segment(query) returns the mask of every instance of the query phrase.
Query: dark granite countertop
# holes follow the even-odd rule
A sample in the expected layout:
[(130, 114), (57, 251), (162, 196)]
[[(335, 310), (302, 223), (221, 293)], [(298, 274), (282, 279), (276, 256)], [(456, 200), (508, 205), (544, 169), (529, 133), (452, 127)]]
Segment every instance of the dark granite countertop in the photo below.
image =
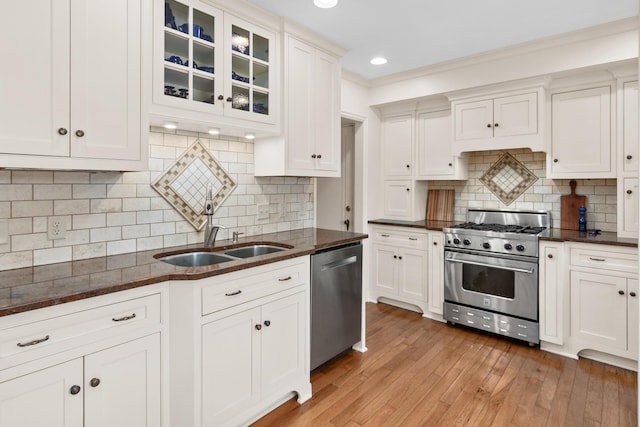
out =
[(457, 223), (453, 221), (423, 220), (411, 221), (400, 220), (382, 219), (376, 219), (374, 220), (369, 220), (368, 223), (371, 224), (386, 225), (399, 226), (413, 228), (419, 228), (436, 231), (442, 231), (443, 228), (451, 227), (453, 225)]
[(293, 247), (284, 251), (205, 267), (177, 267), (158, 260), (153, 255), (202, 249), (202, 245), (192, 245), (102, 257), (12, 270), (0, 271), (0, 316), (3, 316), (148, 285), (170, 280), (195, 280), (314, 253), (320, 250), (360, 241), (368, 237), (366, 234), (311, 228), (246, 237), (232, 245), (230, 240), (219, 241), (214, 248), (208, 248), (203, 250), (215, 251), (242, 246), (255, 242), (287, 245)]
[(570, 242), (574, 242), (611, 245), (633, 247), (638, 247), (638, 239), (618, 237), (617, 233), (609, 232), (601, 232), (597, 235), (589, 235), (589, 233), (570, 230), (558, 229), (554, 228), (546, 231), (540, 236), (540, 240)]

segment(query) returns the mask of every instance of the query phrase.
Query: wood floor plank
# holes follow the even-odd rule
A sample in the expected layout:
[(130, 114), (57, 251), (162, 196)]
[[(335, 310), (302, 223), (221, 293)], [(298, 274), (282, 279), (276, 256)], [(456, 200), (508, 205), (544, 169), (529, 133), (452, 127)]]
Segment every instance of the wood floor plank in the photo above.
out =
[(301, 426), (376, 426), (462, 426), (466, 427), (507, 426), (555, 427), (588, 426), (637, 426), (637, 404), (636, 373), (585, 359), (574, 360), (529, 347), (523, 343), (459, 327), (453, 327), (424, 318), (419, 314), (381, 303), (366, 305), (368, 351), (364, 353), (352, 351), (316, 370), (311, 376), (313, 397), (302, 406), (292, 399), (256, 422), (254, 426), (296, 427)]

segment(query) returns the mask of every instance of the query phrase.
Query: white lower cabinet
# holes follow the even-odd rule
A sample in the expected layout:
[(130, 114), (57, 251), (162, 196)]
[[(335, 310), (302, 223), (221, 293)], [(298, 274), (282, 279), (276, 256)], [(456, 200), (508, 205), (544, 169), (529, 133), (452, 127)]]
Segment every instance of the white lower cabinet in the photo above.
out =
[(386, 226), (373, 226), (371, 233), (373, 235), (371, 272), (372, 282), (369, 292), (370, 299), (375, 300), (382, 298), (417, 307), (424, 315), (429, 317), (433, 314), (442, 315), (443, 291), (444, 282), (443, 277), (443, 237), (442, 233), (413, 228)]
[(171, 425), (181, 425), (209, 427), (247, 425), (296, 393), (300, 404), (311, 397), (309, 350), (310, 261), (308, 255), (195, 281), (193, 287), (177, 281), (171, 288), (171, 356)]
[(638, 297), (637, 248), (584, 243), (540, 242), (540, 339), (542, 348), (567, 355), (584, 356), (630, 368), (636, 365), (638, 357)]
[[(156, 427), (162, 425), (161, 406), (161, 367), (160, 294), (131, 298), (129, 291), (0, 318), (0, 329), (3, 337), (0, 358), (0, 426), (105, 427), (115, 426), (134, 427)], [(13, 347), (20, 349), (18, 353), (11, 351)]]
[(306, 333), (302, 328), (306, 307), (305, 292), (299, 292), (290, 296), (207, 323), (202, 326), (202, 385), (203, 425), (208, 426), (223, 425), (260, 401), (261, 396), (280, 391), (281, 385), (304, 374), (305, 339)]

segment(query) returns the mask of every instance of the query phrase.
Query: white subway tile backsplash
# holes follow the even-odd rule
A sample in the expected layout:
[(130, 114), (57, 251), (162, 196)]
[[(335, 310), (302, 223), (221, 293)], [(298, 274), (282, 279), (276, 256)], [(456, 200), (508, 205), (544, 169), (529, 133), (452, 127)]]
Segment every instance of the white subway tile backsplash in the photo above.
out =
[(54, 215), (86, 214), (91, 213), (90, 208), (90, 200), (86, 199), (84, 200), (54, 200)]
[(37, 184), (33, 186), (33, 200), (48, 200), (67, 199), (71, 199), (72, 189), (71, 185), (67, 184), (58, 184), (52, 185), (44, 184)]
[(140, 251), (148, 250), (157, 249), (163, 248), (163, 243), (164, 241), (163, 236), (160, 235), (158, 236), (141, 238), (137, 239), (137, 250)]
[(75, 184), (90, 183), (90, 172), (62, 171), (54, 171), (54, 183), (59, 184)]
[(136, 251), (136, 239), (129, 239), (127, 240), (123, 240), (107, 242), (107, 246), (106, 255), (115, 255), (134, 252)]
[(122, 227), (122, 239), (136, 239), (142, 237), (150, 237), (150, 224), (141, 224), (139, 225), (128, 225)]
[(121, 199), (92, 199), (90, 202), (90, 213), (110, 213), (121, 212), (123, 203)]
[(148, 211), (150, 208), (150, 198), (126, 198), (122, 200), (122, 212), (133, 211)]
[(13, 251), (22, 251), (45, 248), (49, 248), (53, 247), (53, 242), (47, 239), (46, 233), (37, 233), (35, 234), (25, 234), (15, 235), (11, 236), (11, 247)]
[(17, 170), (13, 172), (12, 179), (12, 183), (17, 184), (53, 184), (53, 171), (39, 171), (21, 170)]
[(0, 184), (0, 201), (10, 201), (10, 202), (22, 200), (32, 200), (33, 196), (33, 185), (24, 185), (16, 184), (18, 185)]
[(131, 198), (136, 197), (137, 193), (137, 184), (114, 184), (112, 185), (107, 185), (107, 197), (112, 198)]
[(158, 223), (163, 221), (163, 212), (160, 210), (156, 210), (154, 211), (140, 211), (136, 212), (136, 223), (139, 224)]
[(72, 220), (72, 225), (73, 229), (84, 229), (104, 227), (106, 226), (106, 214), (101, 213), (99, 214), (91, 214), (77, 215), (73, 215)]
[(100, 243), (83, 244), (72, 247), (72, 260), (78, 260), (92, 258), (97, 257), (106, 256), (106, 242), (98, 242)]
[(122, 237), (122, 227), (106, 227), (104, 228), (94, 228), (90, 230), (90, 240), (92, 243), (97, 242), (111, 241), (120, 240)]
[(72, 259), (72, 251), (71, 247), (59, 247), (61, 248), (41, 249), (37, 249), (33, 251), (33, 265), (35, 266), (55, 263), (68, 261)]
[(49, 216), (53, 215), (53, 201), (49, 200), (50, 201), (20, 201), (12, 202), (11, 216), (14, 218), (23, 217), (45, 216)]
[(73, 193), (73, 198), (76, 199), (105, 198), (106, 198), (106, 184), (74, 184), (72, 189)]

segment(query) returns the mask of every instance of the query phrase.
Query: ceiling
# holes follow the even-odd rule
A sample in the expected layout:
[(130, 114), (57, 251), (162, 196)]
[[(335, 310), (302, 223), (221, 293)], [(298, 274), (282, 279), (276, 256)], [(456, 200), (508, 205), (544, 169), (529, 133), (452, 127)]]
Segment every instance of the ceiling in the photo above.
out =
[[(639, 0), (394, 0), (340, 0), (337, 6), (331, 9), (320, 9), (314, 6), (312, 0), (250, 0), (248, 1), (279, 16), (284, 16), (298, 22), (342, 46), (348, 50), (342, 61), (343, 68), (368, 79), (372, 79), (526, 42), (577, 30), (638, 15)], [(375, 66), (368, 63), (373, 56), (384, 56), (389, 60), (386, 65)]]

